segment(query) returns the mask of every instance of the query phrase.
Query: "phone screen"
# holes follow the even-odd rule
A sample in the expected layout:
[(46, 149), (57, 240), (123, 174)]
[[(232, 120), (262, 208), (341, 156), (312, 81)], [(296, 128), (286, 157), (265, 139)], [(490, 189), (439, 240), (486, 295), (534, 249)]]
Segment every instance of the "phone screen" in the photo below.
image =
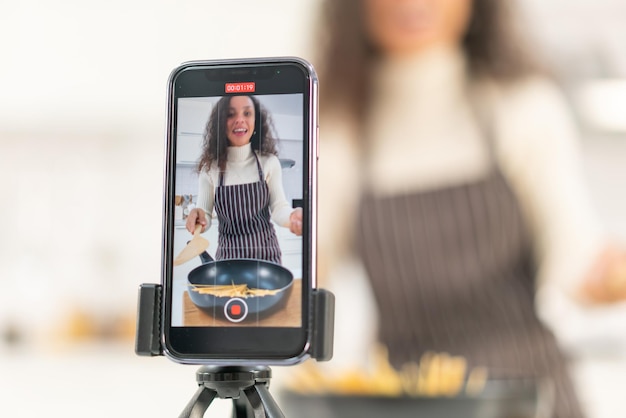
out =
[(179, 359), (283, 358), (298, 355), (306, 344), (310, 290), (314, 283), (314, 200), (316, 109), (314, 74), (300, 63), (285, 61), (249, 63), (195, 63), (182, 67), (171, 76), (166, 178), (164, 271), (165, 291), (165, 337), (167, 349)]

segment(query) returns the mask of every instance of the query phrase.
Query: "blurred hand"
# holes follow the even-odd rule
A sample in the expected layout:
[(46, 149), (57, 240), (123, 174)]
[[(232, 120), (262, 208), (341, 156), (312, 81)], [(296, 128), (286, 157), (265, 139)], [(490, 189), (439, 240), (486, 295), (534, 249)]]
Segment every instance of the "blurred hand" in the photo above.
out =
[(581, 290), (583, 300), (593, 303), (612, 303), (620, 301), (626, 301), (626, 252), (615, 246), (608, 246), (600, 255), (588, 274)]
[(301, 236), (302, 234), (302, 208), (296, 208), (290, 215), (290, 223), (289, 227), (290, 231), (296, 235)]
[(207, 219), (204, 210), (197, 208), (193, 208), (189, 213), (186, 222), (186, 228), (192, 235), (194, 232), (197, 224), (203, 225), (200, 233), (202, 233), (205, 231), (207, 224)]

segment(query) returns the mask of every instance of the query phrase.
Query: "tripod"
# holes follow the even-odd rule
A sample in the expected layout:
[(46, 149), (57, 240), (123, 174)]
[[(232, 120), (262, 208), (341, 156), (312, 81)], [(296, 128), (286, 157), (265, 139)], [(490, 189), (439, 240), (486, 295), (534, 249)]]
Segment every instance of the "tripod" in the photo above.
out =
[(204, 414), (216, 396), (222, 399), (233, 399), (233, 418), (284, 418), (284, 415), (268, 390), (271, 376), (271, 369), (265, 365), (251, 368), (235, 366), (203, 366), (196, 372), (196, 378), (199, 388), (178, 418), (202, 418)]

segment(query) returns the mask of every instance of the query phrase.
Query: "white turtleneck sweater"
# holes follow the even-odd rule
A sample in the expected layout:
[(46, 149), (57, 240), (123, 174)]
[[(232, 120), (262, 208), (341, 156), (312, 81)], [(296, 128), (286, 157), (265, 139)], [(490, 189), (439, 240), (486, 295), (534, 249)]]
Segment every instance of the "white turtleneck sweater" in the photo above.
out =
[[(286, 199), (282, 181), (282, 172), (279, 159), (274, 155), (257, 155), (263, 171), (264, 179), (268, 185), (270, 197), (270, 208), (271, 220), (280, 226), (289, 227), (289, 217), (293, 209)], [(258, 182), (260, 180), (257, 166), (250, 143), (240, 147), (228, 147), (226, 169), (224, 176), (224, 185), (233, 185)], [(219, 184), (219, 169), (216, 164), (209, 170), (200, 173), (199, 180), (198, 207), (204, 210), (207, 215), (207, 230), (210, 226), (215, 200), (215, 189)]]
[[(418, 56), (380, 62), (375, 69), (374, 95), (367, 118), (357, 131), (341, 114), (330, 115), (320, 123), (319, 200), (320, 262), (323, 272), (333, 268), (347, 253), (358, 202), (360, 186), (379, 196), (416, 192), (477, 180), (486, 174), (491, 166), (486, 139), (466, 94), (466, 62), (460, 50), (434, 49)], [(483, 87), (483, 92), (493, 106), (494, 155), (517, 196), (531, 227), (540, 271), (537, 280), (539, 302), (549, 298), (550, 306), (544, 309), (545, 317), (559, 315), (561, 305), (571, 303), (568, 293), (577, 287), (603, 243), (603, 235), (585, 191), (576, 130), (565, 100), (556, 87), (544, 79), (530, 78), (512, 85)], [(363, 167), (359, 161), (359, 150), (369, 146), (369, 158)], [(357, 138), (358, 130), (367, 136)]]

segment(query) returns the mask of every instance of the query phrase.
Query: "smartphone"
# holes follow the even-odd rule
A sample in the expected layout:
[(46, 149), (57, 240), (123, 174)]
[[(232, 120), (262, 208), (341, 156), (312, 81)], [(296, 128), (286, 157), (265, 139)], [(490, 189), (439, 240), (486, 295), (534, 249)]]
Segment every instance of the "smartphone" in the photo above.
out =
[(168, 99), (163, 232), (162, 282), (163, 290), (162, 342), (164, 354), (176, 362), (191, 364), (294, 364), (306, 359), (311, 340), (311, 296), (316, 283), (316, 198), (318, 143), (318, 80), (312, 65), (303, 59), (287, 57), (254, 59), (187, 62), (173, 70), (168, 81)]

